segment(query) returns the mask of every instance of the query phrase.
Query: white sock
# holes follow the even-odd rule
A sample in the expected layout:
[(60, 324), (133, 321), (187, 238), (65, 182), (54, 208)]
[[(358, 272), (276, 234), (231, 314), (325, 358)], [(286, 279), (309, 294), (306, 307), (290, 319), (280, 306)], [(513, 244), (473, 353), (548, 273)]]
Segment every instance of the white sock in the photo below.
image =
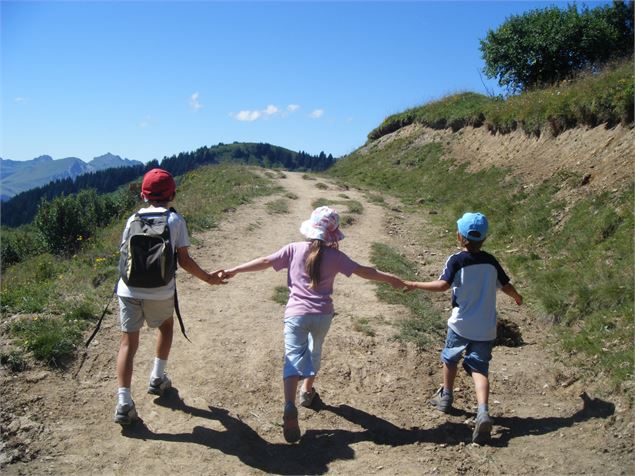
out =
[(129, 404), (129, 405), (133, 403), (131, 395), (131, 389), (129, 388), (122, 387), (118, 388), (118, 404), (120, 405)]
[(165, 372), (165, 370), (167, 363), (167, 359), (165, 360), (155, 357), (153, 370), (151, 375), (151, 379), (158, 378), (162, 378)]

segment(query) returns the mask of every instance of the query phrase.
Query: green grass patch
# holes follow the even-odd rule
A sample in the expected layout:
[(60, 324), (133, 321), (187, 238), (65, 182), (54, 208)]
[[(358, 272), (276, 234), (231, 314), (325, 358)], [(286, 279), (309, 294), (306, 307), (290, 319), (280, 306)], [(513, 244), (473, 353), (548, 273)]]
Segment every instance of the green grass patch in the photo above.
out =
[(286, 199), (282, 198), (281, 199), (277, 199), (269, 202), (265, 204), (266, 209), (268, 213), (273, 214), (284, 214), (289, 213), (288, 202)]
[(315, 184), (316, 188), (317, 188), (321, 190), (327, 190), (329, 187), (325, 184), (321, 182), (318, 182)]
[(358, 215), (363, 213), (363, 204), (359, 201), (347, 199), (345, 200), (335, 200), (323, 198), (312, 201), (312, 206), (314, 209), (323, 206), (327, 206), (335, 209), (339, 209), (341, 205), (345, 207), (344, 213), (352, 214), (356, 214)]
[(268, 180), (257, 175), (245, 167), (226, 164), (202, 167), (184, 175), (180, 180), (177, 189), (176, 199), (172, 206), (186, 219), (190, 232), (214, 228), (223, 219), (224, 210), (233, 209), (250, 202), (255, 197), (268, 195), (283, 190), (274, 185)]
[(288, 301), (289, 291), (287, 286), (278, 286), (274, 288), (272, 300), (277, 303), (282, 305), (286, 305)]
[[(442, 335), (445, 328), (445, 324), (440, 314), (434, 307), (428, 296), (422, 292), (411, 292), (407, 293), (393, 288), (389, 284), (379, 283), (377, 287), (377, 294), (380, 299), (391, 304), (397, 304), (407, 307), (411, 312), (411, 316), (400, 320), (397, 324), (399, 330), (396, 338), (403, 341), (413, 342), (420, 350), (427, 349), (430, 345), (438, 342)], [(387, 245), (373, 242), (371, 250), (371, 262), (380, 270), (391, 273), (408, 280), (419, 280), (415, 273), (417, 265)]]
[(83, 326), (75, 322), (70, 322), (60, 319), (36, 317), (32, 319), (24, 319), (13, 323), (10, 327), (10, 334), (16, 338), (19, 345), (27, 351), (32, 353), (35, 359), (56, 367), (63, 366), (66, 361), (73, 356), (76, 348), (81, 343)]
[(529, 134), (539, 135), (543, 129), (550, 129), (554, 135), (579, 125), (595, 126), (602, 124), (613, 126), (619, 123), (632, 125), (633, 121), (635, 79), (632, 59), (612, 66), (599, 73), (581, 75), (576, 80), (564, 81), (559, 85), (524, 92), (507, 98), (493, 98), (470, 92), (456, 94), (389, 116), (375, 129), (368, 134), (369, 140), (374, 140), (413, 123), (436, 129), (450, 128), (455, 131), (469, 125), (478, 127), (484, 124), (490, 131), (504, 133), (519, 129)]
[(353, 318), (353, 330), (354, 330), (363, 334), (370, 337), (374, 337), (376, 334), (371, 325), (369, 319), (365, 318)]

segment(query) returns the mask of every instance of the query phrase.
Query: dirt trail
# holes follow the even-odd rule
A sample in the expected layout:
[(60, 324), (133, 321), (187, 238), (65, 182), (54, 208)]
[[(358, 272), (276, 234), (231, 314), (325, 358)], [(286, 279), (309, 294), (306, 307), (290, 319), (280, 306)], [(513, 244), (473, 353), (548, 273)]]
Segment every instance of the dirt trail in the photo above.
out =
[[(180, 271), (179, 297), (192, 345), (176, 333), (168, 368), (176, 389), (158, 400), (144, 393), (153, 354), (154, 336), (144, 328), (133, 381), (133, 395), (143, 423), (123, 430), (112, 422), (115, 399), (114, 357), (119, 343), (115, 317), (110, 316), (83, 364), (64, 374), (39, 370), (13, 376), (4, 371), (0, 374), (3, 420), (1, 454), (6, 459), (19, 450), (22, 460), (2, 467), (3, 474), (257, 474), (263, 472), (282, 474), (429, 474), (633, 474), (633, 424), (626, 403), (603, 392), (602, 385), (586, 389), (571, 368), (557, 359), (547, 344), (546, 326), (502, 301), (501, 314), (520, 325), (527, 345), (517, 348), (496, 347), (492, 364), (491, 411), (496, 421), (491, 445), (471, 445), (469, 419), (473, 416), (474, 400), (471, 384), (463, 375), (458, 379), (455, 415), (442, 415), (427, 407), (427, 401), (442, 380), (438, 354), (443, 343), (440, 338), (430, 350), (418, 354), (413, 347), (390, 339), (397, 332), (393, 324), (405, 314), (403, 308), (378, 302), (372, 284), (357, 277), (337, 279), (334, 298), (337, 314), (325, 344), (323, 367), (316, 384), (324, 405), (319, 411), (300, 409), (303, 437), (299, 445), (284, 444), (281, 429), (282, 306), (272, 301), (273, 289), (286, 284), (286, 274), (270, 271), (240, 275), (226, 286), (210, 287)], [(215, 230), (197, 236), (190, 253), (208, 270), (227, 267), (274, 251), (290, 241), (301, 239), (297, 228), (309, 216), (314, 199), (344, 194), (363, 203), (364, 211), (348, 229), (341, 248), (354, 259), (368, 264), (371, 242), (385, 242), (422, 263), (421, 276), (438, 273), (449, 250), (435, 248), (439, 231), (430, 230), (424, 218), (369, 203), (359, 191), (321, 190), (297, 173), (288, 173), (278, 183), (300, 198), (289, 201), (289, 214), (268, 214), (265, 207), (268, 197), (237, 209)], [(375, 333), (374, 337), (354, 330), (355, 319), (366, 318)], [(423, 236), (429, 245), (421, 251), (408, 236)], [(449, 296), (434, 296), (441, 309), (448, 306)], [(592, 399), (584, 405), (579, 395), (587, 389)]]

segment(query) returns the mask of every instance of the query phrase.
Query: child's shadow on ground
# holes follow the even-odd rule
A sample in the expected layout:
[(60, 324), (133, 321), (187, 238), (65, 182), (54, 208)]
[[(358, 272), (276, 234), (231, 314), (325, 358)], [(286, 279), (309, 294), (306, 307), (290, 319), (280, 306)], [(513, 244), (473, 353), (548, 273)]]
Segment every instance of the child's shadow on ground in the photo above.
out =
[[(408, 445), (420, 442), (454, 444), (470, 441), (471, 429), (462, 423), (446, 422), (432, 429), (401, 428), (385, 420), (347, 405), (331, 406), (317, 400), (312, 408), (317, 411), (328, 411), (364, 428), (360, 431), (342, 430), (306, 430), (298, 444), (270, 443), (263, 439), (248, 425), (240, 419), (229, 415), (228, 410), (212, 407), (207, 410), (189, 406), (179, 397), (177, 389), (173, 388), (163, 397), (156, 400), (157, 404), (195, 416), (220, 422), (225, 427), (224, 431), (213, 430), (202, 426), (195, 426), (191, 433), (154, 433), (142, 421), (121, 431), (124, 436), (132, 438), (199, 444), (237, 457), (245, 464), (266, 472), (280, 474), (325, 474), (333, 461), (354, 459), (355, 453), (351, 445), (360, 442), (372, 442), (379, 445), (398, 446)], [(568, 418), (549, 417), (545, 418), (496, 418), (495, 423), (504, 427), (500, 437), (494, 437), (490, 443), (494, 446), (506, 446), (511, 438), (532, 434), (543, 434), (594, 417), (606, 417), (613, 413), (614, 405), (595, 399), (592, 411), (585, 409)]]

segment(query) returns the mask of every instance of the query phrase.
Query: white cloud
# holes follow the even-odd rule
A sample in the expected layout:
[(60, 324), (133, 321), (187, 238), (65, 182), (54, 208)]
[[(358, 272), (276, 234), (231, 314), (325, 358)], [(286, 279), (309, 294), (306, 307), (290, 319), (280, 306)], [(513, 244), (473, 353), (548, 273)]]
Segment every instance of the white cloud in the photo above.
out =
[(14, 102), (20, 104), (24, 104), (28, 102), (30, 98), (24, 97), (19, 96), (14, 98)]
[(280, 114), (280, 110), (277, 106), (269, 104), (265, 109), (259, 110), (243, 110), (237, 113), (230, 114), (230, 116), (239, 121), (252, 122), (259, 119), (264, 118), (275, 116)]
[(202, 108), (203, 106), (199, 101), (199, 96), (200, 96), (199, 92), (196, 92), (191, 95), (190, 100), (190, 107), (194, 110), (196, 111)]
[(261, 111), (257, 111), (243, 110), (234, 115), (234, 118), (240, 121), (252, 122), (260, 118), (262, 115)]
[(308, 116), (314, 119), (316, 119), (321, 118), (324, 114), (324, 110), (322, 109), (314, 109)]
[(138, 124), (140, 128), (145, 128), (149, 127), (153, 124), (154, 120), (152, 116), (146, 115)]
[(292, 113), (296, 111), (300, 108), (300, 106), (296, 104), (289, 104), (287, 107), (287, 111), (290, 113)]

